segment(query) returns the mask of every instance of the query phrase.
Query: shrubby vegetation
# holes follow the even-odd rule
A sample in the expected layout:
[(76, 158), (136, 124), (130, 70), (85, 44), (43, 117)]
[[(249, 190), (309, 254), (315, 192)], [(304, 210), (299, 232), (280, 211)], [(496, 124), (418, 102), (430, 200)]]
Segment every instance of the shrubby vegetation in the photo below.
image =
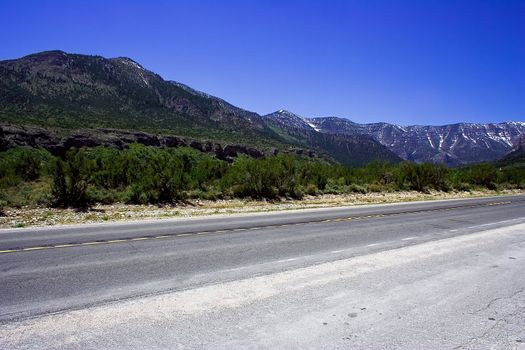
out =
[(172, 204), (192, 198), (214, 199), (235, 197), (261, 199), (300, 198), (306, 195), (373, 192), (411, 190), (424, 192), (433, 191), (466, 191), (478, 188), (496, 189), (505, 188), (525, 188), (525, 166), (519, 162), (502, 166), (486, 163), (451, 169), (443, 165), (404, 163), (395, 165), (386, 163), (373, 162), (363, 167), (350, 167), (283, 155), (258, 159), (239, 157), (231, 164), (208, 155), (188, 148), (167, 149), (134, 145), (124, 150), (100, 147), (88, 149), (71, 150), (61, 159), (42, 149), (18, 148), (0, 153), (0, 211), (6, 206), (41, 205), (84, 208), (96, 203)]

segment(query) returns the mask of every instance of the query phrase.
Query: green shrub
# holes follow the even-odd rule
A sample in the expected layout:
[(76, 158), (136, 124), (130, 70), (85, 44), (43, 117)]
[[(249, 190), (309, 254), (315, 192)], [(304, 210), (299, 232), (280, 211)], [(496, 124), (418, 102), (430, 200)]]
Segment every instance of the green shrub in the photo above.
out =
[(313, 196), (318, 194), (319, 193), (317, 185), (312, 183), (308, 183), (310, 184), (307, 184), (304, 190), (305, 193)]
[(498, 176), (497, 171), (494, 165), (485, 163), (483, 164), (478, 164), (469, 166), (462, 170), (460, 174), (460, 179), (464, 182), (476, 185), (485, 187), (491, 189), (495, 189)]
[(384, 187), (381, 185), (377, 183), (370, 183), (372, 184), (368, 184), (367, 189), (368, 192), (376, 192), (376, 193), (384, 191)]
[(232, 164), (189, 148), (168, 149), (134, 144), (123, 150), (106, 147), (99, 147), (69, 151), (62, 160), (43, 150), (27, 148), (16, 148), (0, 153), (0, 202), (4, 206), (49, 205), (84, 208), (95, 202), (107, 204), (117, 202), (136, 203), (172, 204), (188, 198), (216, 199), (230, 197), (248, 197), (258, 199), (301, 198), (304, 194), (315, 195), (322, 193), (359, 193), (407, 190), (414, 190), (423, 192), (456, 190), (468, 191), (479, 186), (496, 190), (506, 188), (525, 188), (525, 164), (509, 164), (497, 169), (492, 164), (481, 164), (449, 169), (443, 165), (404, 163), (396, 165), (379, 162), (374, 162), (358, 168), (284, 155), (254, 159), (240, 156)]
[(22, 147), (10, 149), (4, 152), (0, 152), (0, 188), (5, 188), (15, 186), (22, 182), (37, 181), (46, 171), (53, 158), (51, 154), (45, 150)]
[(398, 176), (397, 180), (398, 188), (406, 188), (417, 191), (423, 192), (427, 192), (432, 189), (442, 191), (447, 191), (450, 189), (449, 182), (449, 171), (446, 166), (439, 164), (431, 164), (427, 163), (419, 164), (404, 162), (398, 167)]
[(87, 192), (88, 185), (90, 181), (90, 177), (92, 172), (92, 166), (91, 161), (85, 156), (85, 150), (79, 150), (73, 149), (66, 154), (65, 161), (57, 159), (54, 166), (52, 196), (54, 206), (85, 208), (90, 204), (90, 199)]
[(278, 156), (259, 159), (252, 159), (245, 157), (240, 157), (227, 170), (222, 180), (222, 187), (237, 197), (249, 197), (257, 199), (276, 199), (279, 197), (285, 197), (302, 198), (302, 193), (298, 185), (297, 176), (297, 161), (291, 156)]
[(368, 191), (366, 187), (356, 184), (350, 184), (348, 187), (348, 191), (351, 192), (363, 194), (366, 194)]

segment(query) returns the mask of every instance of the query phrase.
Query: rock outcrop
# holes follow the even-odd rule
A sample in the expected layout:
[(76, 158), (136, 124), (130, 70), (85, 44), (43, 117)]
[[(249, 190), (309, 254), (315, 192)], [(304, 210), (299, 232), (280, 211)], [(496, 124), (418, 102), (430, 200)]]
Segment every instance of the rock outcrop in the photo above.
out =
[[(137, 132), (114, 129), (84, 129), (72, 131), (63, 131), (59, 132), (40, 127), (28, 126), (0, 125), (0, 151), (4, 151), (17, 146), (42, 147), (55, 155), (62, 156), (71, 148), (95, 147), (99, 146), (112, 147), (119, 149), (123, 149), (134, 143), (142, 144), (148, 146), (173, 148), (182, 147), (189, 147), (205, 153), (211, 154), (222, 160), (231, 161), (240, 155), (244, 155), (255, 158), (259, 158), (268, 155), (275, 155), (280, 152), (275, 149), (261, 150), (243, 145), (231, 144), (223, 145), (212, 141), (191, 139), (172, 135), (164, 135), (141, 132)], [(311, 157), (315, 157), (314, 152), (306, 152), (301, 149), (290, 149), (287, 153), (305, 154)]]

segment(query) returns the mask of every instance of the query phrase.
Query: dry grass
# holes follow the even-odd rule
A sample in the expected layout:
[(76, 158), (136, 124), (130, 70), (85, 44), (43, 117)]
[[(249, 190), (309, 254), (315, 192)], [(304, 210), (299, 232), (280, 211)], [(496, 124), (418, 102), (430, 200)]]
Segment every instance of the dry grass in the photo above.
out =
[(273, 202), (246, 200), (237, 199), (212, 201), (204, 200), (196, 200), (176, 206), (133, 205), (118, 204), (112, 205), (96, 205), (87, 211), (81, 212), (70, 209), (36, 208), (5, 208), (4, 216), (0, 216), (0, 227), (4, 228), (89, 223), (95, 223), (124, 220), (136, 220), (187, 217), (203, 216), (208, 215), (259, 212), (313, 208), (403, 202), (421, 200), (468, 198), (486, 196), (525, 193), (525, 191), (514, 190), (496, 191), (449, 192), (437, 192), (427, 194), (416, 192), (372, 193), (362, 194), (326, 195), (306, 197), (302, 200), (284, 200)]

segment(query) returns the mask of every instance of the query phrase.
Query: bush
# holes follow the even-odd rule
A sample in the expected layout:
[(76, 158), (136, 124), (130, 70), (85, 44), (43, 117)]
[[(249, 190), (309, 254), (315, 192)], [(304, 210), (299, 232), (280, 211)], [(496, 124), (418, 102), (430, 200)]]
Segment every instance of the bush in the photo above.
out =
[(304, 190), (305, 193), (313, 196), (318, 194), (318, 188), (316, 184), (310, 183), (308, 184), (307, 184)]
[(365, 194), (368, 192), (366, 187), (356, 184), (352, 184), (348, 186), (348, 191), (351, 192), (363, 194)]
[(46, 172), (47, 168), (53, 157), (50, 153), (44, 150), (22, 147), (14, 148), (4, 152), (0, 152), (0, 188), (5, 188), (15, 186), (22, 182), (28, 182), (37, 180)]
[(269, 158), (255, 159), (241, 157), (235, 161), (233, 165), (229, 167), (222, 181), (222, 187), (237, 197), (250, 197), (256, 199), (276, 199), (279, 197), (286, 197), (301, 198), (302, 194), (297, 182), (297, 164), (295, 159), (291, 156), (278, 156)]
[(399, 188), (409, 188), (409, 189), (421, 192), (427, 192), (431, 189), (442, 191), (448, 191), (450, 187), (448, 183), (450, 174), (446, 166), (439, 164), (431, 164), (427, 163), (419, 164), (404, 162), (398, 167), (398, 178), (397, 182)]
[(56, 206), (67, 207), (86, 208), (90, 203), (90, 199), (87, 193), (87, 189), (92, 171), (92, 166), (91, 161), (85, 156), (85, 150), (79, 150), (73, 149), (66, 154), (66, 160), (57, 159), (54, 167), (52, 192), (53, 204)]
[(489, 189), (495, 189), (498, 176), (497, 171), (494, 165), (490, 164), (476, 164), (466, 168), (461, 171), (460, 179), (464, 182), (476, 185), (485, 187)]
[(367, 186), (367, 191), (370, 192), (376, 192), (376, 193), (384, 191), (384, 187), (381, 185), (376, 183), (372, 183)]
[(69, 151), (62, 160), (43, 150), (27, 148), (16, 148), (0, 153), (0, 202), (5, 206), (18, 206), (36, 204), (51, 204), (56, 206), (85, 208), (94, 202), (110, 204), (115, 202), (172, 204), (189, 197), (194, 198), (215, 199), (227, 197), (249, 197), (257, 199), (301, 198), (304, 194), (315, 195), (322, 193), (360, 193), (405, 190), (428, 192), (433, 190), (447, 191), (451, 188), (463, 191), (479, 186), (491, 189), (525, 187), (525, 164), (511, 164), (499, 169), (490, 164), (481, 164), (452, 169), (437, 164), (417, 164), (406, 162), (397, 165), (375, 162), (358, 168), (284, 155), (255, 159), (241, 156), (231, 164), (195, 150), (187, 148), (168, 149), (141, 145), (131, 145), (126, 149), (121, 150), (105, 147)]
[(0, 216), (4, 216), (6, 215), (4, 210), (7, 205), (7, 201), (3, 199), (0, 198)]

